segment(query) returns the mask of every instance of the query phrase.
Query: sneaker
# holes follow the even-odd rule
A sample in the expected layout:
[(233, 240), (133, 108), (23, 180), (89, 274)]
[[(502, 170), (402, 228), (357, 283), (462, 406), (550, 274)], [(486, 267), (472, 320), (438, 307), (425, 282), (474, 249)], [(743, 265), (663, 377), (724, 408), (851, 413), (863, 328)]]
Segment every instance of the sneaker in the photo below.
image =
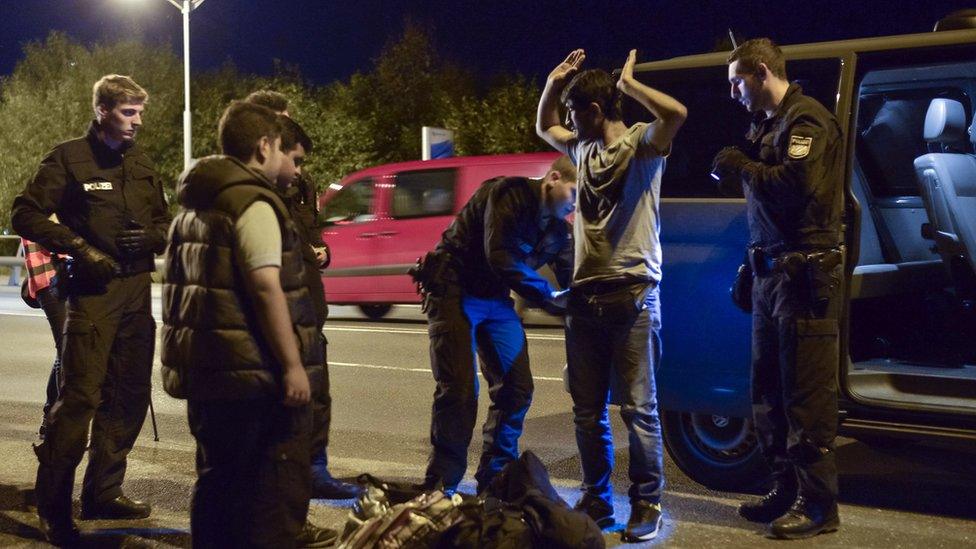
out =
[(796, 500), (786, 513), (775, 520), (770, 524), (769, 537), (780, 539), (802, 539), (812, 537), (824, 533), (834, 532), (838, 529), (840, 524), (837, 506), (835, 502), (824, 505), (816, 504), (801, 495)]
[(306, 520), (304, 525), (296, 540), (296, 546), (300, 548), (319, 548), (330, 547), (336, 544), (338, 537), (338, 532), (332, 529), (319, 527)]
[(662, 508), (659, 503), (653, 503), (643, 500), (632, 501), (631, 508), (631, 513), (625, 530), (623, 534), (623, 540), (629, 542), (647, 541), (655, 538), (660, 530), (663, 523), (663, 517)]
[(602, 529), (615, 525), (613, 506), (601, 498), (588, 494), (584, 494), (578, 502), (574, 505), (574, 510), (584, 513), (592, 519)]

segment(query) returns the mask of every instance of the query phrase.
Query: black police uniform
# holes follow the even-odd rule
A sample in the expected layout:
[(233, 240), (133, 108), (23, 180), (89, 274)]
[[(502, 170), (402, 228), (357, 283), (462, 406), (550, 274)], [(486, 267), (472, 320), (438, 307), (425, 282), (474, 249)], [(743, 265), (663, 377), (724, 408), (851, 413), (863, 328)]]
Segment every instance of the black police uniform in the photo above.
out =
[(477, 416), (477, 384), (474, 348), (478, 351), (491, 402), (483, 430), (483, 451), (475, 479), (482, 490), (505, 464), (518, 457), (518, 442), (533, 390), (524, 331), (509, 292), (513, 290), (531, 302), (545, 304), (550, 298), (552, 286), (534, 270), (550, 263), (561, 286), (567, 287), (572, 273), (572, 245), (566, 220), (543, 216), (541, 181), (522, 178), (498, 178), (484, 182), (445, 232), (435, 251), (427, 255), (428, 269), (435, 272), (423, 284), (434, 292), (427, 297), (431, 363), (437, 386), (434, 396), (431, 427), (432, 452), (424, 481), (432, 486), (440, 480), (447, 489), (455, 489), (466, 469), (467, 450)]
[[(120, 497), (127, 456), (141, 430), (149, 403), (155, 327), (150, 308), (150, 273), (154, 267), (153, 254), (162, 252), (170, 219), (161, 182), (150, 159), (135, 144), (122, 152), (111, 149), (97, 137), (97, 123), (93, 122), (86, 136), (59, 144), (44, 158), (37, 173), (13, 203), (12, 226), (20, 234), (57, 253), (83, 255), (79, 246), (92, 247), (116, 261), (115, 275), (105, 284), (92, 284), (76, 279), (69, 284), (62, 354), (63, 386), (58, 400), (51, 410), (45, 440), (35, 448), (39, 461), (36, 491), (40, 517), (57, 522), (70, 521), (71, 495), (75, 470), (88, 443), (89, 422), (92, 426), (89, 460), (82, 492), (83, 512)], [(119, 243), (119, 238), (138, 226), (146, 230), (141, 244), (135, 250)], [(48, 220), (56, 212), (60, 224)]]
[(317, 324), (323, 348), (323, 384), (318, 396), (312, 401), (313, 423), (310, 439), (311, 455), (313, 470), (313, 493), (322, 491), (321, 482), (330, 482), (332, 488), (354, 489), (355, 485), (348, 485), (332, 480), (327, 469), (328, 464), (327, 453), (328, 439), (331, 426), (331, 398), (327, 356), (328, 340), (322, 332), (328, 316), (328, 309), (324, 286), (321, 278), (319, 261), (314, 252), (314, 248), (324, 247), (328, 251), (327, 244), (322, 241), (320, 227), (317, 221), (318, 212), (314, 184), (303, 175), (283, 193), (284, 200), (297, 227), (299, 236), (302, 241), (302, 256), (305, 268), (305, 278), (316, 313)]
[(762, 451), (770, 466), (776, 487), (785, 493), (800, 494), (808, 505), (823, 512), (836, 508), (837, 484), (834, 443), (838, 421), (837, 390), (839, 288), (842, 274), (843, 141), (836, 118), (817, 101), (804, 95), (799, 85), (791, 84), (774, 116), (766, 117), (760, 112), (746, 137), (753, 147), (750, 161), (734, 150), (728, 155), (741, 171), (748, 212), (750, 235), (749, 259), (754, 275), (752, 298), (752, 385), (754, 420)]

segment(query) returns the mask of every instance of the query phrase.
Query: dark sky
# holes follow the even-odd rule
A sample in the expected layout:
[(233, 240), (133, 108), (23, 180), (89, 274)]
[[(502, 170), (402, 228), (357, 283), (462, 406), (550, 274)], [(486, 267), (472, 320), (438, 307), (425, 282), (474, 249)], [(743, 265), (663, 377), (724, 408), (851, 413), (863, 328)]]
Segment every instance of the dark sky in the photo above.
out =
[[(786, 1), (774, 2), (609, 0), (605, 1), (525, 1), (496, 0), (441, 2), (434, 1), (316, 0), (207, 0), (191, 16), (191, 65), (194, 70), (216, 68), (229, 59), (245, 72), (271, 74), (275, 58), (298, 66), (308, 80), (321, 84), (367, 69), (387, 41), (399, 35), (406, 17), (432, 28), (437, 49), (446, 57), (485, 76), (513, 70), (541, 78), (574, 47), (587, 49), (590, 66), (618, 67), (630, 48), (637, 47), (639, 61), (710, 51), (730, 26), (742, 37), (769, 35), (782, 44), (929, 31), (936, 21), (948, 13), (976, 2), (933, 0), (895, 1)], [(85, 43), (132, 37), (169, 44), (180, 54), (182, 39), (181, 14), (165, 0), (3, 0), (4, 12), (0, 18), (0, 75), (9, 74), (19, 58), (23, 42), (42, 39), (52, 30), (60, 30)]]

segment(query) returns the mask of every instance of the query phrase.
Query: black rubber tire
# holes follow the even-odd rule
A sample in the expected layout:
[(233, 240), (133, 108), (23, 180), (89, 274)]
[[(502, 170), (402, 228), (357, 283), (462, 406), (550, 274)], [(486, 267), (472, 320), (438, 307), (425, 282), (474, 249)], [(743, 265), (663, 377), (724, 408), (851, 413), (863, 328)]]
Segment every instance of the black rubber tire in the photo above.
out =
[(665, 446), (672, 460), (688, 477), (708, 488), (725, 491), (754, 492), (761, 489), (768, 480), (768, 469), (762, 457), (749, 419), (684, 412), (664, 411), (661, 418)]
[(360, 305), (359, 307), (365, 316), (373, 320), (378, 320), (384, 317), (391, 311), (393, 306), (390, 304), (373, 304), (369, 305)]

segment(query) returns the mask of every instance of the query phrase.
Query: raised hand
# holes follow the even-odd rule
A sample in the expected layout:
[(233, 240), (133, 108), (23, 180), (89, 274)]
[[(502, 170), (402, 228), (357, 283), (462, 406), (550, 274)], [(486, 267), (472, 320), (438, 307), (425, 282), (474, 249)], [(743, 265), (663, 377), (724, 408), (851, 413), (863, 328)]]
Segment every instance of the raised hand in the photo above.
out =
[(633, 80), (634, 67), (636, 63), (636, 49), (632, 49), (629, 53), (626, 61), (621, 71), (620, 76), (616, 85), (619, 90), (625, 92), (629, 88), (630, 84)]
[(585, 53), (583, 49), (576, 49), (569, 53), (566, 59), (552, 70), (547, 79), (552, 82), (562, 82), (577, 72), (585, 59)]

